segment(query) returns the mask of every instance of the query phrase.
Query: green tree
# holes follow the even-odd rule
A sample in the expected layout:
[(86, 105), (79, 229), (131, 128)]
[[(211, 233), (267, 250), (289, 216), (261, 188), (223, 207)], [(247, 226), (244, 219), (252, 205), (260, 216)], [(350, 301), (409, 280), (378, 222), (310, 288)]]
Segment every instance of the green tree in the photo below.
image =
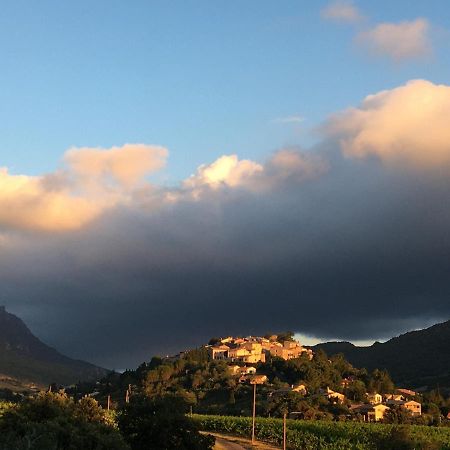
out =
[(369, 392), (388, 393), (393, 391), (395, 387), (393, 382), (388, 372), (384, 370), (375, 369), (369, 377), (368, 388)]
[(30, 398), (8, 409), (0, 419), (0, 450), (80, 450), (125, 450), (129, 448), (116, 428), (112, 426), (106, 414), (93, 399), (83, 399), (77, 402), (62, 393), (42, 393), (36, 398)]
[(170, 450), (174, 449), (181, 450), (211, 450), (215, 440), (212, 436), (200, 434), (196, 424), (185, 415), (185, 404), (177, 397), (151, 398), (137, 395), (132, 398), (131, 402), (124, 407), (119, 416), (119, 429), (133, 450)]
[(359, 380), (354, 380), (345, 388), (344, 393), (348, 399), (350, 399), (357, 402), (361, 402), (365, 400), (366, 398), (366, 388), (365, 383)]
[(386, 411), (383, 422), (395, 424), (409, 424), (413, 422), (413, 417), (410, 411), (405, 408), (398, 406), (392, 405), (388, 411)]
[(294, 332), (290, 331), (286, 331), (286, 332), (279, 333), (277, 336), (277, 341), (281, 343), (282, 343), (285, 341), (294, 341)]

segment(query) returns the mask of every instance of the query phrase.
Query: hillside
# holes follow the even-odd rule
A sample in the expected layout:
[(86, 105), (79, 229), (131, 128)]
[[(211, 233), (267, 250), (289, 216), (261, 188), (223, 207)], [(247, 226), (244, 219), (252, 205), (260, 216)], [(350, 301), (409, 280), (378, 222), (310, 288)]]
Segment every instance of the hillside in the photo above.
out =
[(53, 382), (66, 385), (82, 380), (95, 379), (104, 375), (107, 371), (89, 363), (69, 358), (43, 343), (38, 338), (34, 336), (21, 319), (14, 315), (7, 312), (4, 307), (0, 306), (0, 387), (17, 386), (29, 383), (34, 383), (38, 385), (45, 385)]
[(329, 342), (316, 345), (312, 349), (322, 349), (329, 355), (341, 353), (356, 367), (365, 367), (370, 370), (377, 368), (386, 368), (396, 382), (414, 387), (427, 386), (431, 388), (439, 386), (450, 387), (450, 320), (419, 331), (412, 331), (391, 339), (384, 343), (376, 343), (368, 347), (359, 347), (347, 342)]

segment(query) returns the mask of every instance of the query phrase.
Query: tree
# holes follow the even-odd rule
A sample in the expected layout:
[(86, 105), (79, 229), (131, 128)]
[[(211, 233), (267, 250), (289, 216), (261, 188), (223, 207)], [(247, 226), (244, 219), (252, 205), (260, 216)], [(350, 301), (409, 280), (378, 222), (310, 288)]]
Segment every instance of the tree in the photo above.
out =
[(387, 423), (398, 424), (409, 424), (413, 421), (413, 417), (410, 411), (405, 408), (398, 406), (392, 405), (388, 411), (385, 414), (383, 421)]
[(281, 343), (282, 343), (285, 341), (294, 341), (294, 332), (290, 331), (286, 331), (277, 335), (277, 341)]
[(365, 400), (366, 398), (366, 387), (364, 383), (362, 381), (358, 380), (354, 380), (347, 386), (344, 392), (347, 398), (348, 398), (354, 401), (360, 402)]
[(395, 387), (393, 382), (388, 372), (384, 370), (375, 369), (372, 373), (369, 378), (368, 386), (369, 392), (388, 393), (393, 391)]
[(209, 450), (213, 448), (215, 440), (212, 436), (200, 434), (196, 424), (184, 414), (185, 405), (178, 397), (168, 397), (150, 398), (143, 396), (137, 395), (131, 398), (131, 402), (124, 407), (119, 416), (119, 429), (133, 450), (170, 450), (174, 449), (183, 450)]
[(87, 398), (76, 402), (63, 393), (41, 393), (37, 398), (30, 398), (8, 409), (0, 419), (0, 450), (23, 450), (27, 449), (38, 450), (125, 450), (129, 448), (116, 428), (112, 426), (106, 414), (95, 400)]

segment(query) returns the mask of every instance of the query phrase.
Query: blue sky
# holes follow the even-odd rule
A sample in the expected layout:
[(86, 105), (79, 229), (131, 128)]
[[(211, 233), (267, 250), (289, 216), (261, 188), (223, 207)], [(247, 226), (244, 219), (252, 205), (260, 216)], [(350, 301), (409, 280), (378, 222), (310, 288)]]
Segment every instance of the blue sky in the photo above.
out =
[[(359, 102), (368, 94), (395, 87), (413, 78), (424, 78), (436, 83), (447, 83), (450, 69), (447, 27), (450, 21), (450, 7), (446, 1), (362, 1), (353, 3), (366, 17), (366, 27), (381, 22), (396, 22), (424, 17), (430, 22), (433, 53), (429, 58), (393, 63), (386, 59), (369, 56), (353, 41), (358, 26), (323, 19), (319, 13), (329, 3), (322, 1), (197, 1), (153, 1), (3, 2), (0, 18), (1, 89), (0, 94), (0, 166), (8, 166), (12, 173), (41, 174), (54, 170), (66, 150), (73, 146), (107, 147), (132, 142), (163, 145), (170, 150), (169, 165), (159, 181), (173, 183), (189, 175), (202, 163), (209, 163), (222, 154), (236, 153), (242, 158), (263, 159), (277, 148), (296, 145), (307, 146), (315, 139), (310, 131), (332, 113)], [(305, 119), (302, 123), (285, 123), (276, 119), (299, 115)]]

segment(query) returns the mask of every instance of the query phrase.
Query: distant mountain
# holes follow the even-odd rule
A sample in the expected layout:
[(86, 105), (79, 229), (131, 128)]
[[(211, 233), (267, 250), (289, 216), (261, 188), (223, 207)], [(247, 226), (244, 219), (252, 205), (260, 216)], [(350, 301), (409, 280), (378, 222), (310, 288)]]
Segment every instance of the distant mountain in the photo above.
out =
[(329, 342), (316, 345), (313, 349), (322, 349), (329, 355), (343, 353), (350, 362), (357, 367), (364, 367), (370, 370), (377, 368), (387, 369), (396, 383), (413, 387), (426, 386), (433, 388), (438, 386), (450, 387), (450, 320), (436, 325), (429, 328), (417, 331), (412, 331), (391, 339), (384, 343), (376, 343), (368, 347), (358, 347), (348, 342)]
[(67, 385), (82, 380), (93, 380), (106, 374), (107, 370), (83, 361), (75, 360), (65, 356), (42, 342), (32, 334), (23, 321), (16, 316), (7, 312), (4, 307), (0, 305), (0, 387), (17, 386), (32, 383), (39, 385), (46, 385), (54, 382), (60, 384)]

